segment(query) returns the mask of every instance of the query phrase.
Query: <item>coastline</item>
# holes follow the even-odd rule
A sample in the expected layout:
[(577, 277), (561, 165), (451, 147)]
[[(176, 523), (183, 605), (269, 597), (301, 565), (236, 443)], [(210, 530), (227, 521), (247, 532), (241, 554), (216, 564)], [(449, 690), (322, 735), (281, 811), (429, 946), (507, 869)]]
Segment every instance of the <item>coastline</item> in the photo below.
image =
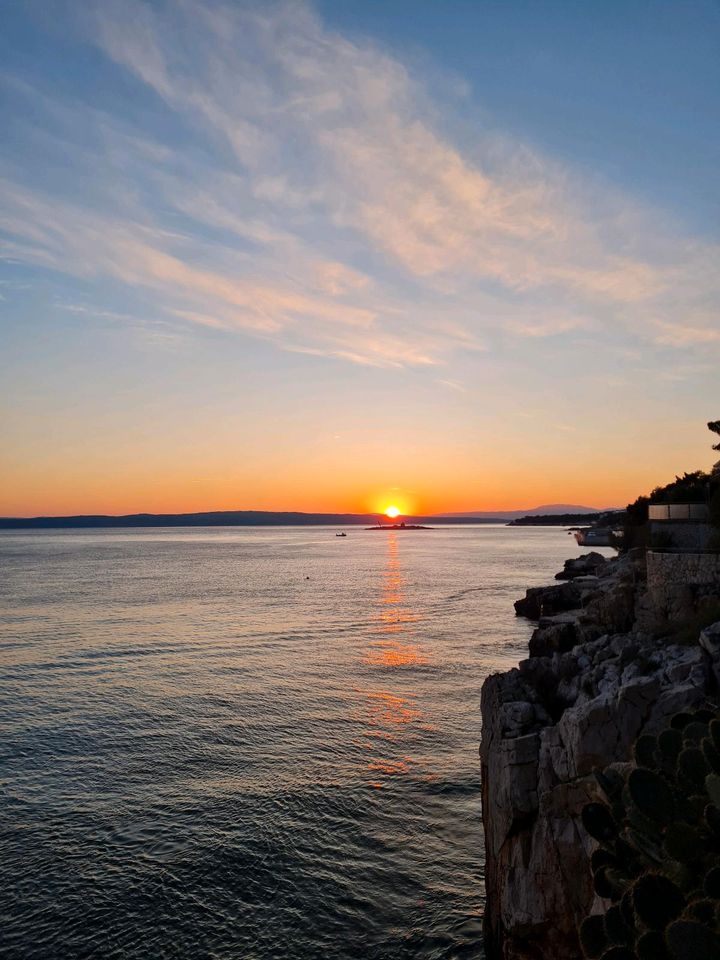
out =
[(659, 732), (676, 712), (703, 707), (716, 692), (720, 678), (720, 621), (689, 639), (672, 630), (706, 595), (690, 598), (687, 591), (658, 592), (655, 584), (648, 585), (647, 561), (643, 551), (631, 551), (620, 558), (567, 561), (559, 583), (527, 591), (526, 597), (516, 603), (516, 611), (539, 622), (529, 644), (530, 656), (509, 671), (488, 676), (482, 687), (482, 794), (486, 857), (485, 949), (488, 960), (575, 960), (583, 955), (578, 936), (579, 925), (587, 915), (604, 912), (610, 905), (595, 894), (589, 860), (597, 845), (581, 825), (582, 806), (602, 797), (594, 771), (630, 761), (637, 736)]

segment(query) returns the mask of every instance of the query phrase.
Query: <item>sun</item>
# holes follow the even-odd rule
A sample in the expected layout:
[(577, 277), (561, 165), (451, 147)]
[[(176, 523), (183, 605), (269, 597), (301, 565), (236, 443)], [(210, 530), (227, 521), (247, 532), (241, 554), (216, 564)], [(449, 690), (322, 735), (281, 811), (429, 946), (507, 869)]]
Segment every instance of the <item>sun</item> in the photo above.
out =
[(392, 519), (396, 518), (400, 515), (400, 511), (397, 506), (391, 505), (386, 508), (385, 512), (386, 516)]

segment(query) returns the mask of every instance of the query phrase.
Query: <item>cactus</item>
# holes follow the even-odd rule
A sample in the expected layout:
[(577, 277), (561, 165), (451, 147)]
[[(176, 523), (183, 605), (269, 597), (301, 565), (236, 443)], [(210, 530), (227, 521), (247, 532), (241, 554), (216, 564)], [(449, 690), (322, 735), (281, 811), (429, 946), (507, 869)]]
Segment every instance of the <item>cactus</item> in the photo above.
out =
[(720, 955), (720, 937), (716, 932), (705, 925), (694, 920), (680, 920), (670, 924), (667, 930), (666, 939), (671, 955), (678, 960), (717, 960)]
[(673, 729), (681, 730), (695, 719), (695, 715), (690, 713), (682, 712), (676, 714), (671, 718), (670, 727)]
[(595, 872), (594, 877), (594, 889), (598, 896), (604, 899), (614, 899), (618, 891), (618, 885), (613, 881), (612, 874), (609, 872), (610, 868), (604, 866)]
[(580, 939), (585, 957), (601, 960), (708, 960), (720, 960), (720, 712), (700, 711), (675, 715), (669, 727), (656, 737), (641, 736), (634, 746), (635, 767), (625, 776), (612, 767), (595, 776), (608, 802), (595, 801), (583, 808), (582, 821), (586, 830), (599, 844), (590, 859), (596, 894), (612, 902), (604, 916), (588, 917), (581, 926)]
[(690, 743), (694, 743), (698, 744), (708, 733), (708, 726), (707, 722), (703, 723), (695, 718), (692, 722), (683, 727), (682, 731), (683, 739), (686, 744)]
[(628, 927), (633, 928), (635, 921), (635, 914), (632, 899), (633, 892), (632, 887), (628, 887), (620, 900), (620, 909), (624, 920)]
[(693, 860), (702, 854), (703, 846), (703, 835), (699, 828), (680, 822), (668, 824), (664, 836), (664, 850), (671, 859), (683, 863)]
[(614, 905), (607, 910), (604, 919), (604, 925), (607, 938), (611, 944), (620, 945), (628, 945), (634, 942), (634, 932), (631, 926), (627, 924), (619, 905)]
[(706, 777), (705, 786), (710, 799), (714, 806), (720, 810), (720, 776), (717, 774), (710, 774)]
[(715, 901), (710, 898), (705, 898), (692, 901), (687, 907), (683, 914), (686, 919), (692, 919), (704, 924), (712, 926), (714, 922), (716, 907)]
[(720, 719), (717, 718), (710, 721), (709, 726), (709, 732), (714, 744), (716, 748), (720, 751)]
[(635, 960), (635, 952), (624, 946), (613, 946), (601, 955), (601, 960)]
[(715, 745), (711, 737), (705, 737), (701, 743), (701, 748), (706, 761), (712, 772), (720, 773), (720, 752)]
[(678, 774), (685, 778), (689, 785), (695, 790), (702, 789), (706, 777), (710, 771), (704, 755), (701, 749), (695, 748), (685, 748), (679, 755), (677, 763)]
[(704, 892), (707, 897), (712, 898), (716, 900), (720, 900), (720, 866), (710, 869), (706, 875), (704, 881)]
[(618, 860), (616, 856), (605, 849), (600, 847), (592, 853), (590, 860), (591, 869), (594, 874), (601, 866), (618, 866)]
[(644, 923), (649, 929), (661, 930), (672, 920), (680, 914), (685, 904), (685, 900), (681, 892), (673, 882), (660, 874), (645, 874), (636, 881), (633, 888), (633, 901), (636, 917)]
[(636, 953), (638, 960), (666, 960), (668, 955), (663, 934), (658, 931), (647, 931), (638, 938), (636, 945)]
[(637, 765), (643, 767), (653, 770), (657, 769), (657, 763), (655, 757), (657, 746), (657, 741), (655, 737), (649, 736), (640, 736), (635, 744), (634, 754)]
[(603, 954), (609, 945), (605, 931), (603, 915), (595, 915), (586, 918), (582, 923), (580, 927), (580, 941), (585, 956), (591, 960), (595, 960)]
[(582, 822), (588, 834), (601, 843), (606, 843), (613, 840), (618, 835), (618, 828), (608, 807), (601, 803), (589, 803), (582, 809)]
[(628, 780), (628, 787), (633, 803), (642, 814), (658, 822), (669, 822), (675, 815), (675, 802), (673, 793), (668, 784), (661, 775), (642, 768), (637, 768), (630, 773)]
[(658, 736), (657, 741), (662, 760), (674, 768), (678, 756), (683, 746), (683, 739), (681, 730), (670, 728), (665, 730)]
[(708, 804), (704, 810), (704, 819), (710, 830), (719, 837), (720, 835), (720, 810), (713, 804)]

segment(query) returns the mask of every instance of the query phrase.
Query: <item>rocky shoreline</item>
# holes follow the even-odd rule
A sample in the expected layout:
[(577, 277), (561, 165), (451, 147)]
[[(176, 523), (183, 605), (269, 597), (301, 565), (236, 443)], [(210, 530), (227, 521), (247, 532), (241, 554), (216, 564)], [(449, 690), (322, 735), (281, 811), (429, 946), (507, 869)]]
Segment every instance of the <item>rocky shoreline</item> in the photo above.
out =
[(596, 552), (568, 562), (552, 586), (532, 589), (515, 605), (517, 614), (539, 621), (530, 641), (530, 657), (508, 672), (488, 677), (482, 688), (483, 731), (481, 749), (486, 865), (485, 955), (493, 960), (578, 960), (582, 955), (577, 933), (580, 921), (590, 913), (605, 911), (609, 905), (595, 894), (588, 860), (596, 845), (581, 824), (582, 805), (600, 796), (593, 770), (628, 761), (637, 736), (661, 730), (675, 712), (701, 707), (717, 694), (720, 678), (720, 622), (708, 627), (688, 641), (668, 629), (667, 612), (657, 609), (647, 588), (647, 569), (644, 551), (633, 551), (609, 561)]

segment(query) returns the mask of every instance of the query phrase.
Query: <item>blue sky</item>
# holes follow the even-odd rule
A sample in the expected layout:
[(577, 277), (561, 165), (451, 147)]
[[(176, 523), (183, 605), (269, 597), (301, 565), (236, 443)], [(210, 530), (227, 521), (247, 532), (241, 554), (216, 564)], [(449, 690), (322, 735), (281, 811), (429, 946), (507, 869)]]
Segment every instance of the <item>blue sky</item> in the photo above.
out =
[(0, 81), (6, 145), (0, 165), (1, 282), (4, 470), (10, 484), (0, 512), (228, 507), (355, 509), (378, 491), (400, 487), (410, 503), (448, 509), (500, 508), (556, 499), (619, 502), (678, 471), (712, 461), (703, 422), (718, 415), (720, 340), (718, 312), (719, 7), (708, 3), (352, 2), (348, 3), (20, 2), (5, 10)]
[(471, 117), (480, 114), (487, 122), (593, 176), (601, 176), (672, 213), (699, 230), (715, 231), (719, 217), (717, 167), (720, 162), (720, 104), (718, 96), (720, 37), (720, 6), (716, 3), (613, 0), (602, 2), (502, 2), (415, 3), (410, 0), (369, 0), (365, 3), (326, 2), (319, 7), (327, 21), (337, 28), (375, 39), (400, 56), (414, 57), (423, 68), (423, 55), (432, 50), (433, 64), (453, 73), (469, 88)]

